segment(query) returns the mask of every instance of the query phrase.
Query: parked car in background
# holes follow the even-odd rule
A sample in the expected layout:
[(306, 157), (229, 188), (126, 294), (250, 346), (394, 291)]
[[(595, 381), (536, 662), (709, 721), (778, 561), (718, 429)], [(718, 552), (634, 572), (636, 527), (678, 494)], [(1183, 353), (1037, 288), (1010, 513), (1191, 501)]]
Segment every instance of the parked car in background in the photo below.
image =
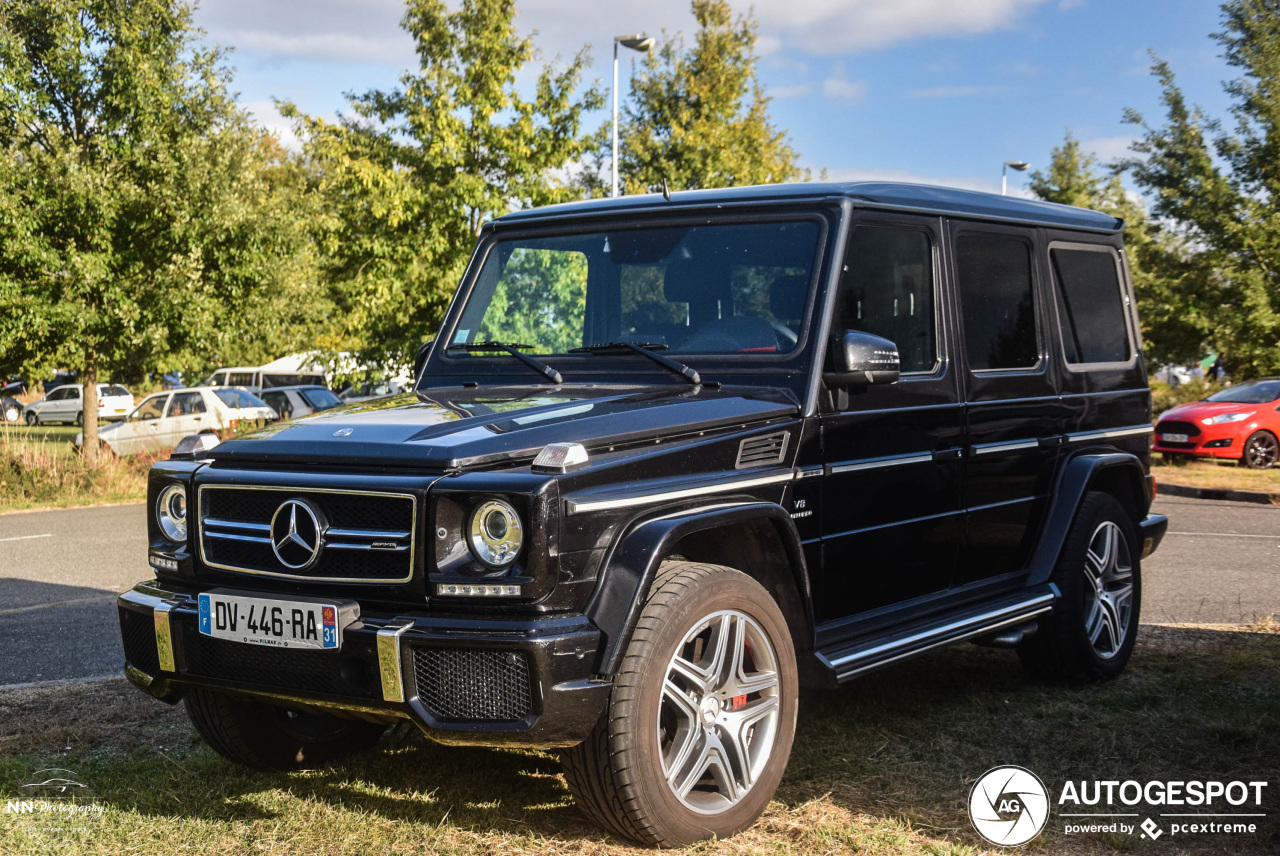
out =
[(261, 399), (278, 413), (280, 419), (285, 420), (337, 407), (344, 403), (335, 393), (325, 386), (315, 385), (299, 385), (263, 390), (260, 394)]
[(6, 395), (0, 395), (0, 421), (7, 423), (17, 423), (22, 417), (23, 407), (17, 399)]
[[(274, 421), (278, 416), (266, 403), (248, 391), (241, 389), (194, 388), (159, 392), (145, 398), (123, 422), (100, 429), (98, 437), (115, 454), (123, 456), (164, 449), (176, 445), (184, 436), (203, 433), (228, 434), (235, 431), (241, 421)], [(78, 434), (74, 441), (77, 448), (83, 446), (83, 434)]]
[(78, 380), (78, 373), (70, 371), (57, 371), (53, 377), (43, 382), (43, 387), (46, 394), (55, 389), (66, 385), (73, 384)]
[(1265, 470), (1275, 466), (1280, 457), (1280, 378), (1263, 378), (1239, 384), (1219, 391), (1202, 400), (1177, 406), (1160, 415), (1152, 449), (1168, 457), (1191, 456), (1236, 460), (1243, 466)]
[[(28, 425), (33, 426), (54, 423), (72, 423), (83, 426), (83, 386), (78, 384), (69, 384), (57, 387), (43, 397), (26, 406), (23, 414)], [(131, 392), (121, 384), (97, 384), (98, 394), (97, 414), (100, 420), (114, 421), (124, 419), (134, 406), (134, 398)]]
[(15, 398), (27, 394), (28, 390), (27, 382), (20, 376), (11, 376), (7, 382), (2, 386), (0, 386), (0, 396)]
[(342, 402), (348, 404), (361, 402), (397, 394), (410, 388), (412, 383), (396, 381), (379, 381), (346, 386), (338, 395)]

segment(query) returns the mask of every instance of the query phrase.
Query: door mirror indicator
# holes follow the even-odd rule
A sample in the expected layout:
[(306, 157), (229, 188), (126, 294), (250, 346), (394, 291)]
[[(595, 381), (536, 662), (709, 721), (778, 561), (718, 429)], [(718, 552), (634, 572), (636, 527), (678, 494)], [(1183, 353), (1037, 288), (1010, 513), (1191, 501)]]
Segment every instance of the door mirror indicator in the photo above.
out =
[(893, 384), (900, 379), (900, 360), (897, 345), (890, 340), (861, 331), (846, 330), (834, 344), (831, 362), (834, 371), (824, 373), (823, 378), (828, 387), (839, 388), (872, 384)]

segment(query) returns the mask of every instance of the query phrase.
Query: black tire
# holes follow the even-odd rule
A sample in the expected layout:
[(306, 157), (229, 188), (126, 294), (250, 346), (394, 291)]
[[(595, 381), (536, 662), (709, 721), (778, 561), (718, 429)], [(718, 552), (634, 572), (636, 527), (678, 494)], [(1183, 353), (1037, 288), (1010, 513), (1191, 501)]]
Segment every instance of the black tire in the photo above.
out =
[(1269, 469), (1275, 466), (1280, 458), (1280, 442), (1274, 434), (1265, 430), (1258, 430), (1246, 439), (1239, 465), (1255, 469)]
[(74, 424), (79, 427), (83, 427), (83, 421), (84, 423), (83, 414), (83, 410), (75, 416)]
[(194, 688), (183, 698), (186, 711), (195, 728), (211, 748), (228, 759), (252, 768), (271, 770), (295, 770), (319, 766), (372, 747), (385, 730), (385, 725), (323, 714), (291, 710), (242, 697), (203, 688)]
[[(586, 742), (560, 753), (566, 778), (579, 807), (592, 821), (618, 835), (648, 845), (673, 847), (712, 837), (725, 838), (749, 827), (763, 812), (782, 778), (792, 746), (798, 702), (798, 681), (794, 649), (786, 621), (772, 597), (757, 581), (729, 567), (687, 562), (667, 562), (653, 584), (615, 680), (607, 710)], [(674, 670), (678, 653), (684, 663), (696, 662), (700, 668), (721, 649), (745, 667), (725, 683), (715, 683), (724, 670), (713, 663), (707, 666), (708, 683), (699, 703), (692, 688), (678, 693), (678, 703), (668, 690), (684, 678)], [(730, 756), (745, 761), (750, 783), (731, 799), (725, 796), (724, 771), (734, 768)], [(684, 778), (686, 794), (679, 797), (664, 772), (669, 759), (674, 768), (671, 778)], [(718, 778), (709, 763), (718, 758), (726, 760)], [(689, 712), (684, 730), (669, 717)], [(769, 687), (737, 695), (743, 684)], [(734, 639), (723, 650), (717, 639)], [(730, 792), (744, 781), (734, 776)]]
[(40, 419), (37, 413), (33, 412), (28, 412), (25, 418), (26, 424), (30, 427), (36, 427), (40, 425)]
[[(1120, 502), (1110, 493), (1089, 492), (1079, 507), (1053, 577), (1062, 595), (1050, 616), (1040, 621), (1037, 633), (1017, 647), (1021, 660), (1031, 673), (1041, 678), (1059, 680), (1109, 680), (1121, 674), (1131, 656), (1138, 629), (1141, 601), (1140, 551), (1132, 520)], [(1099, 560), (1098, 553), (1103, 535), (1111, 536), (1112, 553)], [(1113, 564), (1112, 572), (1101, 566)]]

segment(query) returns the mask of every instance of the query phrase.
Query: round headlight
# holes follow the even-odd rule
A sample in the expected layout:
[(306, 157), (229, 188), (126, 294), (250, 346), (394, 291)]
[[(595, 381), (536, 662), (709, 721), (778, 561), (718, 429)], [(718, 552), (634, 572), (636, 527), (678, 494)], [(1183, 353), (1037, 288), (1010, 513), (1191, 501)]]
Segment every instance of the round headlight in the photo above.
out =
[(472, 511), (469, 527), (469, 543), (474, 556), (485, 566), (495, 569), (506, 568), (514, 562), (521, 548), (523, 540), (522, 526), (519, 515), (509, 503), (501, 500), (485, 500)]
[(187, 538), (187, 498), (185, 486), (179, 485), (169, 485), (162, 490), (157, 500), (157, 517), (160, 527), (166, 538), (175, 542), (185, 542)]

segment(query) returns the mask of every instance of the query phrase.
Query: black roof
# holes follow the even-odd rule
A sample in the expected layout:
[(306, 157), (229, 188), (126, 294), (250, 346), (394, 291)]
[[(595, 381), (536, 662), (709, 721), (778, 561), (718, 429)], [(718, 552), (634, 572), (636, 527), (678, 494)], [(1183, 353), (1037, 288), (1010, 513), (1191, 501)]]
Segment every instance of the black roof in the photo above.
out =
[(857, 182), (823, 183), (816, 182), (751, 186), (720, 189), (673, 192), (669, 203), (659, 194), (651, 194), (587, 200), (517, 211), (497, 219), (497, 225), (523, 223), (550, 217), (597, 216), (660, 208), (738, 204), (752, 202), (829, 199), (833, 197), (846, 197), (865, 207), (964, 216), (989, 220), (1000, 220), (1109, 233), (1119, 231), (1124, 221), (1109, 215), (1086, 209), (1046, 202), (953, 188), (895, 182)]

